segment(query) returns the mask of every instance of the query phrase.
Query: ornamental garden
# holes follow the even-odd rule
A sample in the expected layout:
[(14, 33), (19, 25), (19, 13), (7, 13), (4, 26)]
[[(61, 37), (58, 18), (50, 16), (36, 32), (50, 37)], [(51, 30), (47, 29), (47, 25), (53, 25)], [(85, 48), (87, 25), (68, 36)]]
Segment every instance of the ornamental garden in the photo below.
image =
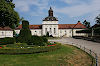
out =
[(1, 47), (0, 51), (1, 49), (0, 53), (5, 54), (21, 54), (25, 53), (23, 54), (28, 53), (36, 53), (43, 52), (52, 51), (57, 49), (60, 48), (60, 44), (59, 44), (55, 42), (51, 43), (47, 41), (49, 40), (45, 37), (41, 36), (37, 36), (33, 35), (32, 37), (31, 32), (29, 28), (29, 22), (25, 20), (23, 20), (22, 23), (22, 28), (19, 35), (12, 38), (0, 38), (0, 46), (1, 44), (0, 49)]
[[(60, 43), (54, 42), (49, 42), (47, 38), (48, 37), (42, 36), (40, 36), (32, 35), (30, 30), (29, 27), (29, 22), (26, 20), (24, 20), (20, 18), (19, 17), (18, 13), (14, 10), (15, 6), (15, 4), (13, 4), (12, 0), (0, 0), (0, 27), (4, 28), (4, 27), (8, 26), (13, 29), (14, 29), (18, 26), (20, 21), (22, 22), (22, 29), (20, 31), (19, 35), (16, 36), (11, 38), (9, 37), (4, 38), (0, 38), (0, 66), (90, 66), (92, 64), (92, 60), (93, 58), (89, 55), (83, 51), (76, 47), (68, 45), (61, 45)], [(48, 36), (48, 32), (47, 35), (45, 36)], [(14, 30), (13, 32), (15, 33)]]

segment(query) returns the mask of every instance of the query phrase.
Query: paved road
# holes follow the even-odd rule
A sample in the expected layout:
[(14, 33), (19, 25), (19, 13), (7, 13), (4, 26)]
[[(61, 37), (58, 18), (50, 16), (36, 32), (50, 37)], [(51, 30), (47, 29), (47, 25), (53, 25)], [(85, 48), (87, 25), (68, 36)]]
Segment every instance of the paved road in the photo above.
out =
[(48, 41), (53, 41), (62, 43), (63, 44), (72, 44), (72, 43), (80, 45), (87, 48), (88, 49), (90, 49), (96, 53), (97, 53), (97, 54), (100, 58), (100, 43), (92, 42), (93, 41), (88, 41), (80, 39), (68, 38), (63, 38), (59, 39), (51, 39)]

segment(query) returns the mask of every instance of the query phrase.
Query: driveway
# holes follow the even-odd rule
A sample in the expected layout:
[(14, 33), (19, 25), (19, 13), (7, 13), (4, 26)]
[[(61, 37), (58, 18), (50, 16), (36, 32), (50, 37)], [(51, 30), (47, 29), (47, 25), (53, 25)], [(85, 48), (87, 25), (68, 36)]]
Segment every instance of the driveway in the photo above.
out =
[(100, 43), (92, 42), (93, 41), (88, 41), (80, 39), (68, 38), (63, 38), (59, 39), (51, 39), (48, 41), (53, 41), (58, 42), (64, 44), (72, 44), (72, 43), (80, 45), (87, 48), (88, 49), (90, 49), (96, 53), (97, 53), (98, 56), (100, 56)]
[(100, 43), (98, 43), (90, 41), (80, 39), (68, 38), (62, 38), (60, 39), (51, 39), (48, 41), (53, 41), (58, 42), (64, 44), (71, 44), (72, 46), (72, 42), (74, 44), (82, 45), (80, 46), (85, 47), (88, 49), (90, 49), (94, 52), (97, 53), (98, 57), (98, 62), (99, 62), (98, 66), (100, 66)]

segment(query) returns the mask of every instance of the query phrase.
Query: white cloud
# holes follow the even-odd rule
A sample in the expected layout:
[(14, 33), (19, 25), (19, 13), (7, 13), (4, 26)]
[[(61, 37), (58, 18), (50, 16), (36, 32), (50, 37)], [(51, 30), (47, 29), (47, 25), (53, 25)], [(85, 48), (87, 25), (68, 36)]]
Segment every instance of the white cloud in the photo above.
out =
[[(62, 13), (69, 15), (70, 17), (77, 17), (77, 16), (81, 16), (86, 14), (91, 13), (91, 14), (97, 12), (98, 10), (100, 10), (100, 7), (99, 6), (100, 6), (100, 0), (91, 0), (91, 1), (89, 1), (89, 3), (81, 3), (82, 1), (76, 0), (76, 3), (81, 3), (82, 4), (72, 5), (72, 6), (69, 6), (69, 7), (67, 6), (68, 7), (58, 8), (56, 9), (57, 12)], [(73, 3), (74, 1), (71, 0), (69, 1), (69, 0), (65, 0), (67, 4), (68, 2)], [(63, 0), (64, 1), (64, 0)]]
[(82, 3), (82, 0), (60, 0), (68, 4), (77, 4)]
[(48, 0), (14, 0), (15, 6), (16, 4), (16, 9), (20, 11), (21, 12), (26, 12), (31, 11), (30, 7), (33, 6), (39, 7), (37, 8), (40, 10), (41, 10), (45, 9), (48, 4)]

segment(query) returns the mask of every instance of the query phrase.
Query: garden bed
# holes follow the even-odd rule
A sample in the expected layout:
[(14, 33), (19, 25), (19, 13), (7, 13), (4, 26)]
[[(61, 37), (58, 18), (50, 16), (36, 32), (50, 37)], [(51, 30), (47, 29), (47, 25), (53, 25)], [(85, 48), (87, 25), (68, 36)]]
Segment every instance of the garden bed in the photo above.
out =
[(60, 48), (61, 46), (61, 44), (57, 43), (55, 44), (53, 44), (45, 46), (28, 46), (22, 47), (18, 47), (14, 48), (16, 47), (12, 48), (14, 47), (10, 47), (2, 48), (1, 46), (0, 50), (0, 54), (28, 54), (37, 53), (46, 52), (53, 51)]
[(29, 54), (15, 55), (0, 55), (0, 66), (91, 66), (92, 58), (86, 53), (79, 49), (78, 49), (75, 47), (67, 45), (61, 45), (61, 48), (55, 51), (51, 52), (42, 53), (36, 54), (38, 53), (33, 54)]

